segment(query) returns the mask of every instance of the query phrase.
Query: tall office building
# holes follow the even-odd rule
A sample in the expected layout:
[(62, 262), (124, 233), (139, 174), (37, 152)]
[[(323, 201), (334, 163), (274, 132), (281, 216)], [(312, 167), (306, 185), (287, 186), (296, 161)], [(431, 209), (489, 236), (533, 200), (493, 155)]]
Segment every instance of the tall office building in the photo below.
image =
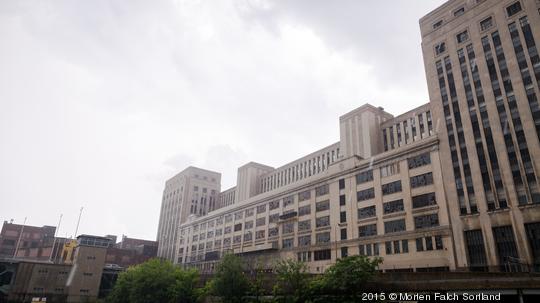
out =
[(194, 167), (189, 167), (167, 181), (164, 189), (161, 208), (157, 237), (158, 243), (158, 257), (166, 258), (172, 261), (175, 253), (178, 229), (181, 224), (187, 221), (190, 215), (197, 216), (201, 216), (205, 215), (216, 207), (220, 190), (221, 178), (221, 174), (219, 173)]
[(483, 270), (493, 267), (506, 267), (514, 263), (540, 264), (540, 212), (538, 208), (540, 201), (539, 175), (540, 163), (540, 108), (538, 102), (540, 79), (540, 59), (536, 43), (540, 43), (540, 1), (528, 0), (471, 1), (453, 0), (444, 4), (421, 19), (422, 47), (430, 97), (434, 118), (440, 126), (439, 130), (441, 165), (446, 168), (443, 175), (454, 239), (458, 267), (470, 267)]

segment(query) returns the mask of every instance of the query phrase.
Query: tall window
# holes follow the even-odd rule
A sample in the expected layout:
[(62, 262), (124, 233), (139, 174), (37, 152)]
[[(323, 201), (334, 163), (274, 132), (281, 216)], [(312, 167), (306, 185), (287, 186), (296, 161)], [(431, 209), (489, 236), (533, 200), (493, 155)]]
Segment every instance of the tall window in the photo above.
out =
[(511, 226), (503, 226), (499, 227), (493, 227), (493, 233), (498, 255), (499, 261), (499, 265), (501, 266), (501, 270), (506, 270), (509, 268), (506, 265), (511, 263), (514, 259), (519, 257), (512, 228)]

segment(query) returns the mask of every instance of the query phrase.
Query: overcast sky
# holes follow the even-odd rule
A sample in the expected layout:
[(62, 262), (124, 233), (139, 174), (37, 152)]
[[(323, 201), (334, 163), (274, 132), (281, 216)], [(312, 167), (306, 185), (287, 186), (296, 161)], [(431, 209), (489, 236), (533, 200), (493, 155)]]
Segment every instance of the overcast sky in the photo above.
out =
[(65, 215), (58, 235), (73, 236), (80, 206), (85, 208), (78, 233), (102, 235), (109, 234), (155, 239), (164, 182), (190, 164), (222, 173), (222, 190), (235, 185), (237, 168), (249, 160), (277, 167), (339, 140), (339, 116), (367, 102), (397, 115), (429, 101), (420, 47), (418, 19), (445, 1), (441, 0), (334, 1), (322, 0), (199, 0), (156, 1), (136, 0), (86, 1), (2, 0), (0, 4), (0, 220), (26, 221), (32, 225), (56, 225), (60, 214)]

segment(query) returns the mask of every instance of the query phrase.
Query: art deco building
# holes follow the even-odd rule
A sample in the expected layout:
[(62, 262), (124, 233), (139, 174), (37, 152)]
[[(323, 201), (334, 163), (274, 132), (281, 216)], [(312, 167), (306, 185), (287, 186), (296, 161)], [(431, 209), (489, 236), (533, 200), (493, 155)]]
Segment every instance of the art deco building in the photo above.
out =
[(540, 108), (538, 104), (540, 77), (540, 59), (536, 43), (540, 42), (540, 1), (529, 0), (469, 1), (448, 1), (420, 20), (423, 53), (433, 116), (441, 125), (439, 133), (441, 164), (445, 172), (443, 176), (448, 200), (450, 219), (455, 246), (457, 266), (484, 269), (491, 267), (506, 267), (514, 263), (540, 264), (540, 190), (538, 182), (540, 159)]
[(164, 189), (161, 208), (157, 237), (158, 243), (158, 257), (166, 258), (172, 261), (175, 255), (178, 229), (181, 223), (185, 222), (190, 215), (203, 216), (216, 207), (220, 190), (221, 174), (214, 172), (194, 167), (189, 167), (167, 181)]
[(204, 216), (193, 218), (181, 226), (175, 262), (199, 267), (204, 270), (211, 270), (214, 263), (227, 251), (243, 255), (248, 260), (264, 262), (269, 268), (276, 259), (295, 258), (308, 262), (310, 272), (321, 272), (338, 258), (354, 254), (365, 254), (371, 256), (384, 256), (383, 269), (412, 271), (447, 270), (456, 268), (451, 230), (439, 156), (438, 141), (431, 116), (430, 108), (427, 104), (395, 118), (381, 108), (365, 105), (340, 117), (340, 141), (300, 159), (275, 169), (251, 162), (240, 169), (248, 167), (254, 172), (237, 185), (236, 191), (251, 194), (238, 196), (236, 203), (216, 210)]
[(511, 270), (540, 269), (540, 188), (538, 182), (540, 155), (540, 108), (538, 104), (540, 77), (540, 59), (536, 44), (540, 39), (540, 0), (503, 0), (499, 1), (451, 0), (421, 19), (422, 47), (431, 102), (394, 118), (381, 108), (365, 105), (340, 117), (340, 141), (277, 169), (254, 163), (240, 167), (234, 202), (180, 225), (174, 261), (210, 271), (225, 251), (242, 255), (248, 264), (256, 261), (269, 267), (276, 259), (293, 258), (306, 261), (311, 272), (322, 272), (339, 258), (356, 254), (384, 257), (384, 262), (379, 268), (385, 271)]

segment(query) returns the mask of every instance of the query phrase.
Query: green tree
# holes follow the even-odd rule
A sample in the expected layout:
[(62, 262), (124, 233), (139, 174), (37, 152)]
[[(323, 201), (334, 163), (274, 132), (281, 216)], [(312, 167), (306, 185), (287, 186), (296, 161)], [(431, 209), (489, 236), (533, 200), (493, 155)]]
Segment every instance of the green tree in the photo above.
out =
[(313, 287), (317, 292), (322, 292), (340, 297), (340, 302), (356, 302), (358, 297), (361, 295), (367, 282), (371, 281), (376, 274), (378, 265), (382, 262), (382, 258), (375, 258), (371, 259), (365, 256), (356, 255), (338, 259), (336, 263), (327, 269), (321, 279), (314, 282)]
[(171, 262), (157, 259), (153, 259), (139, 265), (131, 267), (125, 272), (121, 273), (111, 293), (106, 300), (111, 303), (149, 303), (153, 302), (170, 303), (187, 303), (196, 302), (196, 285), (198, 281), (198, 274), (196, 270), (183, 270), (174, 266)]
[(306, 263), (290, 259), (278, 261), (275, 267), (276, 277), (276, 283), (274, 286), (274, 296), (284, 296), (283, 298), (285, 302), (292, 302), (297, 303), (304, 302), (308, 296), (308, 289), (310, 277), (307, 271)]
[(218, 265), (209, 286), (211, 294), (222, 298), (223, 302), (227, 303), (240, 302), (250, 288), (250, 284), (244, 273), (242, 263), (239, 257), (233, 254), (225, 254)]

